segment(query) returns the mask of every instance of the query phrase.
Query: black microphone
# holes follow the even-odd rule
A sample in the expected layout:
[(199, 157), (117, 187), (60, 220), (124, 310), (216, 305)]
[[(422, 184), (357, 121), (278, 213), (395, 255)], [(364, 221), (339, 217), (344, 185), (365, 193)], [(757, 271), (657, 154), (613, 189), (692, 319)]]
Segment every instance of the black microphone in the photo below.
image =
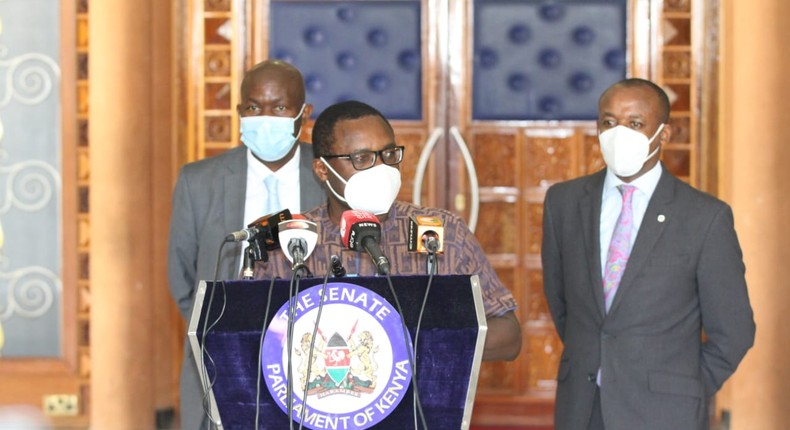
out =
[(408, 250), (413, 252), (434, 254), (443, 253), (443, 248), (442, 244), (444, 231), (443, 222), (440, 218), (431, 216), (411, 216), (409, 219), (408, 244)]
[(243, 258), (242, 279), (251, 280), (254, 278), (254, 266), (256, 261), (268, 262), (268, 254), (261, 250), (259, 242), (255, 240), (249, 241), (249, 243), (243, 254)]
[(308, 220), (303, 216), (299, 214), (295, 214), (293, 219), (283, 221), (279, 223), (279, 237), (280, 245), (286, 256), (293, 264), (293, 269), (303, 266), (307, 257), (311, 254), (315, 247), (318, 237), (316, 223)]
[(289, 209), (283, 209), (283, 210), (263, 216), (248, 224), (247, 228), (231, 233), (225, 237), (225, 242), (237, 242), (245, 240), (251, 241), (258, 240), (264, 246), (266, 250), (274, 250), (279, 248), (278, 227), (279, 222), (291, 219), (291, 214)]
[(347, 210), (342, 215), (340, 230), (342, 238), (343, 245), (353, 250), (364, 250), (371, 256), (379, 274), (389, 274), (390, 268), (389, 260), (383, 254), (380, 248), (379, 244), (381, 236), (381, 228), (379, 220), (372, 214), (368, 212), (356, 210)]
[(346, 275), (346, 270), (342, 264), (342, 262), (337, 255), (331, 255), (330, 259), (331, 263), (331, 270), (334, 277), (342, 277)]
[(428, 253), (433, 253), (433, 254), (437, 253), (441, 245), (440, 239), (437, 233), (433, 231), (429, 231), (424, 233), (421, 239), (423, 247), (426, 249)]

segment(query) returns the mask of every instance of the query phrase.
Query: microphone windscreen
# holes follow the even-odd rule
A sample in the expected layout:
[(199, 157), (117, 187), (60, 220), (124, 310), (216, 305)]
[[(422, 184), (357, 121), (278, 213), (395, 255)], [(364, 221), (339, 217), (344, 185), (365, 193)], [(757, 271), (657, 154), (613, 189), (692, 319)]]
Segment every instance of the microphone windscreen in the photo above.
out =
[(256, 227), (260, 233), (258, 236), (261, 244), (268, 250), (272, 250), (277, 249), (280, 245), (278, 235), (278, 224), (283, 221), (291, 219), (291, 214), (289, 209), (283, 209), (283, 210), (262, 216), (246, 226), (250, 228)]
[(371, 213), (357, 210), (347, 210), (342, 215), (340, 229), (342, 240), (344, 246), (353, 250), (361, 250), (361, 238), (360, 234), (365, 233), (365, 235), (372, 235), (376, 241), (380, 241), (380, 223), (377, 217)]
[(293, 263), (293, 257), (289, 245), (293, 239), (302, 239), (306, 245), (306, 249), (304, 249), (304, 258), (307, 258), (313, 251), (317, 242), (317, 224), (304, 218), (300, 214), (301, 219), (296, 218), (283, 221), (278, 224), (278, 234), (280, 247), (289, 260)]

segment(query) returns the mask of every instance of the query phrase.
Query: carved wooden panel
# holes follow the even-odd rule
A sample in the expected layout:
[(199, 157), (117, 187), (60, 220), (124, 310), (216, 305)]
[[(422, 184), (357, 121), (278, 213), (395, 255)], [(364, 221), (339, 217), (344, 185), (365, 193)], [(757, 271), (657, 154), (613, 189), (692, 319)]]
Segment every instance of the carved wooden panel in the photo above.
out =
[[(411, 201), (414, 187), (414, 180), (419, 158), (426, 138), (426, 134), (423, 128), (394, 124), (393, 127), (396, 133), (396, 144), (405, 146), (403, 160), (400, 166), (402, 185), (398, 198), (407, 201)], [(423, 194), (425, 194), (426, 187), (423, 187)], [(427, 196), (423, 195), (423, 199)]]
[[(519, 232), (517, 207), (514, 202), (500, 201), (494, 201), (488, 202), (482, 201), (480, 207), (480, 212), (478, 220), (478, 224), (485, 227), (485, 234), (477, 235), (481, 245), (489, 257), (498, 256), (514, 257), (519, 246)], [(510, 258), (508, 266), (516, 264), (516, 259)]]
[(660, 69), (654, 78), (667, 92), (670, 98), (672, 112), (670, 122), (673, 133), (671, 142), (664, 147), (662, 153), (662, 160), (670, 171), (695, 186), (699, 186), (700, 169), (698, 153), (701, 145), (698, 125), (701, 103), (697, 95), (702, 84), (700, 79), (703, 75), (703, 71), (699, 69), (699, 58), (704, 54), (703, 41), (694, 39), (696, 34), (700, 34), (697, 27), (702, 20), (695, 22), (692, 18), (692, 0), (674, 0), (665, 2), (661, 18), (661, 34), (663, 41), (661, 48)]
[(605, 164), (602, 158), (596, 129), (591, 126), (592, 128), (582, 131), (582, 147), (580, 151), (582, 154), (582, 163), (580, 167), (580, 174), (589, 174), (604, 168)]
[(90, 274), (88, 268), (90, 264), (90, 208), (88, 203), (90, 191), (90, 178), (89, 103), (89, 0), (78, 0), (74, 6), (76, 10), (76, 86), (76, 138), (78, 204), (77, 223), (77, 256), (78, 266), (76, 283), (77, 293), (77, 373), (79, 380), (78, 398), (81, 405), (78, 415), (80, 421), (87, 423), (90, 412), (91, 363), (90, 356), (90, 329), (91, 291)]
[(481, 365), (477, 393), (478, 396), (500, 395), (515, 395), (519, 392), (516, 388), (520, 381), (518, 378), (518, 364), (515, 362), (486, 362)]
[[(516, 262), (511, 273), (525, 273), (508, 279), (508, 285), (518, 297), (524, 338), (522, 353), (516, 363), (485, 365), (475, 406), (476, 424), (501, 422), (492, 411), (511, 413), (522, 418), (514, 418), (507, 423), (533, 422), (542, 418), (532, 414), (531, 406), (544, 405), (545, 399), (553, 397), (557, 367), (563, 346), (555, 334), (542, 289), (542, 272), (540, 266), (540, 244), (542, 232), (542, 200), (546, 190), (551, 184), (595, 172), (605, 167), (600, 152), (595, 122), (532, 122), (516, 123), (475, 121), (466, 127), (464, 133), (470, 141), (481, 182), (486, 188), (481, 189), (481, 200), (499, 199), (499, 204), (482, 203), (480, 219), (486, 230), (483, 241), (485, 251), (497, 261)], [(662, 150), (662, 161), (672, 173), (698, 186), (699, 150), (698, 114), (700, 110), (698, 57), (702, 54), (701, 41), (695, 39), (701, 20), (692, 20), (692, 1), (665, 1), (660, 17), (654, 20), (660, 27), (643, 22), (634, 28), (652, 28), (653, 42), (659, 46), (658, 56), (650, 58), (654, 75), (645, 75), (635, 69), (630, 74), (654, 80), (666, 90), (672, 104), (671, 124), (673, 129), (672, 139)], [(510, 407), (502, 405), (501, 394), (509, 392), (519, 399)], [(519, 217), (515, 231), (501, 227), (508, 224), (511, 216)], [(537, 409), (544, 412), (543, 422), (551, 422), (550, 409)], [(648, 10), (655, 10), (649, 1), (634, 1)], [(632, 56), (650, 47), (630, 46)], [(507, 215), (502, 218), (485, 212)], [(511, 375), (519, 375), (520, 380), (511, 379)], [(498, 193), (485, 190), (503, 190)]]
[(241, 63), (236, 54), (241, 49), (238, 28), (243, 19), (243, 5), (229, 0), (194, 1), (195, 17), (200, 24), (192, 28), (193, 38), (200, 41), (198, 52), (188, 52), (193, 64), (197, 66), (192, 72), (193, 82), (192, 89), (198, 102), (188, 114), (189, 128), (194, 131), (194, 139), (188, 142), (186, 162), (218, 154), (238, 145), (238, 121), (235, 110), (238, 103)]
[(518, 169), (517, 160), (517, 135), (511, 131), (501, 131), (493, 130), (476, 133), (471, 137), (470, 146), (470, 151), (474, 160), (478, 175), (478, 182), (481, 187), (514, 187), (518, 185), (517, 180)]
[(553, 392), (556, 387), (556, 371), (562, 351), (562, 345), (551, 327), (541, 329), (531, 330), (526, 342), (523, 347), (522, 352), (524, 359), (532, 363), (527, 368), (527, 385), (526, 390), (533, 393), (546, 392)]
[[(471, 75), (466, 68), (472, 61), (467, 36), (459, 30), (469, 10), (450, 1), (448, 22), (431, 20), (425, 44), (442, 38), (442, 32), (450, 31), (450, 57), (450, 72), (463, 78), (446, 84), (452, 88), (452, 104), (440, 99), (442, 91), (424, 95), (424, 101), (436, 118), (450, 118), (448, 126), (457, 125), (468, 142), (478, 175), (481, 202), (478, 223), (487, 229), (477, 236), (494, 267), (520, 303), (519, 316), (524, 333), (523, 352), (513, 363), (484, 363), (481, 370), (473, 420), (476, 424), (551, 423), (555, 374), (562, 346), (555, 334), (543, 296), (540, 251), (543, 196), (549, 185), (603, 169), (594, 121), (549, 122), (545, 121), (471, 121)], [(715, 40), (699, 40), (711, 24), (701, 0), (629, 0), (629, 9), (634, 12), (629, 27), (629, 75), (653, 79), (668, 92), (672, 105), (672, 139), (662, 150), (662, 160), (673, 173), (698, 187), (702, 161), (699, 120), (703, 99), (716, 88), (703, 88), (702, 57), (716, 48)], [(198, 24), (192, 31), (192, 40), (197, 41), (189, 59), (190, 89), (196, 102), (190, 104), (187, 161), (216, 154), (238, 144), (238, 121), (235, 114), (242, 67), (265, 58), (269, 1), (189, 0)], [(465, 168), (447, 133), (432, 158), (422, 188), (422, 202), (455, 202), (454, 210), (468, 216), (469, 182)], [(394, 123), (398, 143), (407, 147), (402, 168), (403, 185), (399, 198), (410, 201), (416, 166), (432, 120), (415, 123)], [(432, 58), (424, 78), (430, 80), (446, 75), (446, 64)], [(310, 140), (309, 124), (302, 135), (303, 140)], [(461, 24), (450, 29), (441, 27), (448, 23)]]
[(569, 129), (542, 129), (529, 129), (525, 131), (527, 138), (525, 144), (526, 158), (522, 161), (526, 164), (527, 177), (526, 186), (535, 187), (544, 186), (550, 183), (564, 181), (577, 175), (577, 160), (578, 156), (574, 139), (574, 131)]

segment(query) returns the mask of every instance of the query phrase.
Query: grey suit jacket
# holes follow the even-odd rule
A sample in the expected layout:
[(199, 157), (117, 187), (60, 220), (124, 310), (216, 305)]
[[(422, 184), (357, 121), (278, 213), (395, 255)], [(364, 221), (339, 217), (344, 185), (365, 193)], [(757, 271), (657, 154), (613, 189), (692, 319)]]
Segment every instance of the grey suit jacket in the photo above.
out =
[[(185, 165), (181, 170), (173, 195), (173, 207), (170, 226), (170, 236), (168, 258), (168, 271), (171, 293), (187, 322), (192, 310), (192, 299), (198, 280), (214, 280), (218, 252), (224, 238), (230, 233), (244, 228), (243, 220), (245, 207), (247, 160), (245, 146), (239, 146), (220, 155)], [(300, 142), (300, 165), (301, 211), (305, 212), (326, 201), (325, 192), (312, 171), (313, 154), (311, 145)], [(219, 264), (217, 280), (237, 279), (240, 255), (243, 242), (225, 244)]]
[[(192, 311), (194, 295), (198, 282), (202, 280), (212, 280), (216, 278), (220, 280), (238, 279), (241, 249), (245, 242), (229, 243), (225, 245), (217, 268), (218, 252), (225, 237), (230, 233), (243, 229), (246, 191), (247, 158), (245, 146), (239, 146), (220, 155), (185, 165), (181, 170), (173, 195), (173, 205), (170, 226), (169, 246), (167, 263), (170, 291), (181, 313), (188, 322)], [(181, 429), (205, 428), (202, 404), (202, 389), (191, 350), (187, 345), (182, 369), (181, 386)], [(304, 212), (326, 201), (326, 194), (312, 171), (313, 154), (312, 145), (300, 142), (300, 211)]]
[(598, 173), (555, 185), (548, 190), (544, 204), (542, 258), (546, 299), (564, 348), (558, 371), (555, 417), (555, 430), (575, 430), (587, 428), (593, 404), (598, 368), (602, 377), (600, 389), (602, 413), (607, 430), (708, 429), (708, 400), (734, 371), (754, 341), (755, 327), (744, 276), (745, 269), (730, 207), (716, 198), (694, 189), (664, 170), (647, 208), (619, 287), (609, 312), (605, 313), (599, 240), (601, 201), (605, 173), (603, 169)]

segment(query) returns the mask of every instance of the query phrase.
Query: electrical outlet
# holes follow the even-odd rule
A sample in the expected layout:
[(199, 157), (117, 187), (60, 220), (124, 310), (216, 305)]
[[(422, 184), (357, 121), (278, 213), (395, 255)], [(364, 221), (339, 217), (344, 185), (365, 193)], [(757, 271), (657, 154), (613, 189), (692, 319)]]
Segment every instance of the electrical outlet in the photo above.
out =
[(45, 395), (43, 399), (43, 409), (45, 414), (49, 416), (73, 416), (78, 415), (79, 411), (78, 399), (77, 395), (61, 394), (57, 394), (53, 395)]

